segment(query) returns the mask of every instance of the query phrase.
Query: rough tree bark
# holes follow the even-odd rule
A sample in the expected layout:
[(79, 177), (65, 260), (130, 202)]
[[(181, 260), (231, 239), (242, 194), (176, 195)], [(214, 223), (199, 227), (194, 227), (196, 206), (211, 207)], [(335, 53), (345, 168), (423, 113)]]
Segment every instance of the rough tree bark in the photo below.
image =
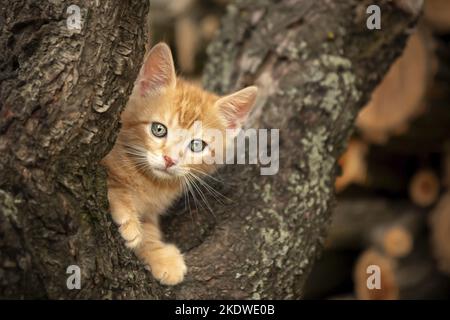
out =
[[(205, 210), (186, 211), (180, 203), (163, 222), (167, 238), (179, 244), (185, 253), (189, 272), (185, 282), (174, 288), (161, 287), (124, 246), (108, 214), (104, 171), (97, 163), (112, 146), (118, 127), (118, 117), (128, 95), (143, 54), (146, 4), (140, 1), (107, 1), (83, 3), (80, 7), (86, 20), (81, 34), (72, 34), (65, 27), (65, 10), (72, 2), (62, 1), (57, 5), (47, 1), (22, 0), (13, 2), (1, 1), (1, 34), (0, 139), (0, 297), (94, 298), (299, 298), (311, 265), (320, 252), (334, 200), (334, 182), (337, 172), (336, 161), (351, 131), (358, 109), (366, 103), (370, 93), (404, 46), (406, 32), (416, 19), (416, 14), (397, 7), (390, 1), (378, 1), (382, 11), (382, 30), (370, 31), (366, 28), (366, 1), (355, 0), (341, 1), (314, 0), (240, 1), (229, 7), (219, 35), (210, 48), (204, 81), (207, 88), (222, 93), (254, 82), (263, 90), (248, 126), (280, 129), (280, 172), (273, 176), (261, 176), (256, 165), (225, 167), (218, 176), (225, 182), (217, 186), (231, 201), (224, 205), (210, 201), (214, 215)], [(66, 268), (73, 263), (81, 267), (82, 274), (81, 290), (68, 290), (66, 286)]]

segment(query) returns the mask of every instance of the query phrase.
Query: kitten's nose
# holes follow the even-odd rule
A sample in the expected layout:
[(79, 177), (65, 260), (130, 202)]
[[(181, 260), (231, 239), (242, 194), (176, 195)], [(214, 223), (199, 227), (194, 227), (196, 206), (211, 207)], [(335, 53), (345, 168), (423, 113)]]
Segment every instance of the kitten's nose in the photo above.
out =
[(166, 168), (168, 168), (174, 165), (175, 165), (175, 161), (170, 157), (165, 155), (163, 157), (165, 164)]

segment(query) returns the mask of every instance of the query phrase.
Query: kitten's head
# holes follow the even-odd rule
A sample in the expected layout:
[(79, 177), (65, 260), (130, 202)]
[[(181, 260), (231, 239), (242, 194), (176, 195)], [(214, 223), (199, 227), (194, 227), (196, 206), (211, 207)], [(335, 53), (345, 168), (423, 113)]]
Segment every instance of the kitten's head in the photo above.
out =
[(194, 175), (201, 176), (213, 170), (212, 160), (224, 156), (224, 152), (234, 137), (225, 135), (226, 129), (239, 129), (246, 119), (248, 114), (256, 99), (257, 87), (251, 86), (224, 97), (219, 97), (181, 79), (176, 77), (171, 51), (166, 44), (160, 43), (153, 47), (146, 57), (127, 105), (122, 115), (122, 126), (119, 142), (138, 167), (144, 169), (158, 179), (171, 179), (188, 175)]

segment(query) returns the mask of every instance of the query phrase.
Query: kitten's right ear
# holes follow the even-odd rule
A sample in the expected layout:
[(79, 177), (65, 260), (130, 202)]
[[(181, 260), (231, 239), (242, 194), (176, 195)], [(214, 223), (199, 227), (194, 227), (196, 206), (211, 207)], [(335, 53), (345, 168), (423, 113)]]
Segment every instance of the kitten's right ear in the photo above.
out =
[(240, 128), (245, 121), (249, 113), (255, 102), (257, 96), (258, 88), (255, 86), (249, 86), (239, 91), (227, 96), (221, 98), (215, 103), (221, 112), (225, 119), (227, 123), (227, 128), (232, 129)]
[(137, 80), (136, 84), (141, 95), (144, 96), (144, 95), (158, 92), (163, 89), (168, 88), (174, 88), (176, 84), (176, 75), (171, 51), (168, 45), (164, 43), (157, 43), (147, 54)]

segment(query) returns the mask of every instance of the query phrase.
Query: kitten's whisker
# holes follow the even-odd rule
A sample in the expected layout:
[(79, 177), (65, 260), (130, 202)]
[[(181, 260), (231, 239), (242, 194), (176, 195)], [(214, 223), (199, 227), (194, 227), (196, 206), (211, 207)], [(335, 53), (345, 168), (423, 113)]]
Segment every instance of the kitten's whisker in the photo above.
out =
[(151, 169), (150, 165), (148, 161), (148, 156), (149, 154), (146, 149), (136, 145), (121, 143), (119, 143), (123, 148), (127, 157), (127, 158), (122, 159), (123, 164), (124, 163), (128, 165), (123, 168), (130, 169), (134, 169), (142, 173), (147, 173)]
[(217, 200), (222, 204), (224, 204), (221, 199), (233, 202), (233, 200), (227, 197), (221, 193), (209, 184), (203, 179), (192, 173), (190, 173), (191, 175), (201, 183), (203, 187), (208, 190), (210, 194), (211, 194), (216, 197), (214, 198)]
[(195, 193), (191, 185), (191, 183), (188, 177), (189, 176), (185, 176), (186, 185), (187, 185), (189, 191), (193, 198), (194, 204), (196, 208), (197, 212), (198, 212), (198, 208), (197, 203), (198, 201), (195, 195)]
[(223, 199), (227, 199), (226, 197), (221, 194), (216, 190), (206, 183), (205, 181), (198, 177), (194, 175), (193, 174), (194, 179), (195, 179), (199, 182), (201, 186), (205, 188), (208, 193), (211, 194), (216, 201), (221, 204), (225, 204), (224, 203), (221, 198), (222, 197)]
[[(200, 198), (203, 201), (200, 201), (199, 204), (201, 207), (209, 211), (214, 215), (211, 208), (210, 208), (209, 204), (206, 199), (203, 193), (197, 185), (195, 181), (196, 180), (193, 180), (189, 173), (186, 176), (186, 177), (190, 182), (190, 183), (195, 191), (199, 194)], [(207, 206), (203, 206), (202, 202)], [(196, 196), (195, 199), (197, 199)]]
[(217, 178), (201, 170), (191, 167), (190, 170), (192, 170), (203, 175), (207, 176), (207, 177), (212, 179), (216, 181), (221, 183), (226, 184), (224, 181)]
[(187, 177), (191, 177), (191, 178), (192, 182), (193, 185), (199, 194), (201, 198), (205, 204), (207, 208), (212, 214), (215, 218), (215, 215), (209, 203), (206, 198), (206, 197), (201, 189), (197, 184), (195, 179), (193, 181), (192, 179), (194, 178), (196, 178), (191, 174), (193, 173), (189, 173), (188, 172)]
[(188, 210), (193, 224), (195, 224), (195, 223), (192, 211), (190, 206), (189, 197), (189, 192), (186, 186), (185, 178), (183, 177), (181, 177), (177, 178), (180, 180), (183, 191), (183, 192), (185, 207)]
[(209, 203), (206, 198), (203, 192), (200, 187), (199, 187), (195, 181), (193, 181), (193, 185), (194, 187), (197, 191), (201, 199), (205, 204), (210, 211), (212, 211), (211, 207), (210, 207)]
[[(206, 188), (206, 186), (210, 187), (210, 189), (214, 191), (216, 195), (220, 196), (221, 197), (230, 201), (232, 201), (232, 200), (224, 195), (214, 188), (203, 179), (199, 177), (195, 174), (193, 174), (198, 180), (204, 183)], [(201, 170), (194, 168), (189, 168), (197, 173), (198, 173), (202, 174), (208, 178), (210, 178), (220, 183), (227, 184), (222, 180), (220, 180)]]
[(188, 184), (190, 190), (194, 200), (194, 204), (196, 205), (197, 212), (198, 210), (197, 203), (202, 207), (203, 207), (201, 203), (199, 202), (197, 196), (196, 198), (195, 192), (196, 190), (192, 181), (188, 175), (184, 176), (186, 177)]
[(136, 162), (133, 161), (129, 159), (120, 159), (119, 162), (120, 163), (123, 165), (122, 167), (128, 170), (138, 170), (139, 172)]

